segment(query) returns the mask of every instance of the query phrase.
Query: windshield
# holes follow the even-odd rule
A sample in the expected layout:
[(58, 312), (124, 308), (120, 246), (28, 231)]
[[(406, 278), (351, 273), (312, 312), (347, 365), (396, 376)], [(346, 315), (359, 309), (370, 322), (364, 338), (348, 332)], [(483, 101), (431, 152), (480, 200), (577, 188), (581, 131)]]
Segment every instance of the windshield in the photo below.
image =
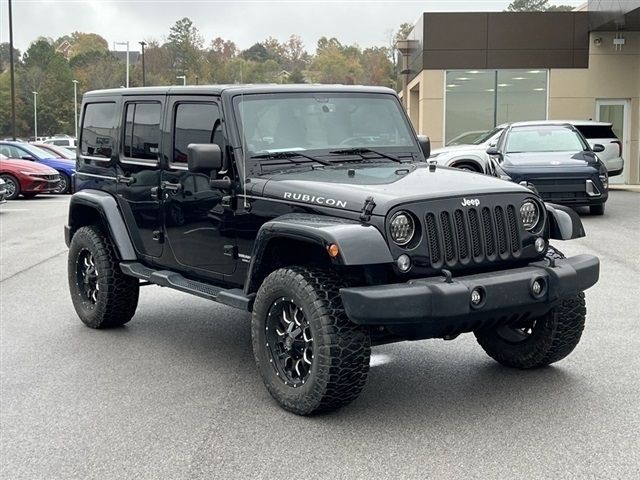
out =
[(330, 150), (358, 147), (369, 148), (393, 147), (414, 150), (416, 146), (414, 136), (396, 98), (385, 94), (305, 93), (295, 94), (246, 95), (234, 97), (236, 111), (249, 155), (287, 151)]
[(480, 145), (488, 141), (495, 136), (501, 132), (502, 132), (503, 128), (495, 128), (495, 129), (488, 131), (490, 132), (485, 132), (481, 135), (476, 138), (472, 143), (472, 144), (476, 145)]
[(568, 126), (553, 125), (551, 126), (538, 126), (516, 127), (509, 132), (506, 142), (505, 153), (537, 152), (576, 151), (581, 151), (588, 148), (578, 133)]
[(43, 149), (36, 147), (32, 145), (23, 145), (22, 148), (23, 148), (33, 155), (39, 158), (51, 158), (56, 156), (51, 152), (46, 151)]
[(44, 150), (51, 152), (51, 156), (55, 156), (56, 158), (75, 159), (75, 153), (69, 150), (63, 149), (65, 148), (54, 149), (43, 146), (42, 147), (38, 147), (39, 149)]

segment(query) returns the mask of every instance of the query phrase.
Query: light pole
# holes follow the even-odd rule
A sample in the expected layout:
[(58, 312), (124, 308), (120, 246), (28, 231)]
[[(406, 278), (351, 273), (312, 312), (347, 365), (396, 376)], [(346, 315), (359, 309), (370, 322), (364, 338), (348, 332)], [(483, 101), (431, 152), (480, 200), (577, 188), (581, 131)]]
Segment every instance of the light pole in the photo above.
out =
[(126, 45), (127, 50), (126, 51), (126, 86), (128, 89), (129, 85), (129, 56), (130, 50), (129, 45), (129, 41), (125, 41), (127, 42), (114, 42), (114, 51), (116, 45)]
[(139, 41), (141, 42), (137, 42), (141, 45), (142, 66), (142, 86), (145, 86), (146, 83), (145, 78), (145, 47), (147, 43), (143, 41)]
[(179, 75), (181, 76), (176, 76), (177, 79), (182, 79), (183, 83), (183, 86), (187, 85), (186, 84), (186, 75)]
[(75, 135), (76, 140), (78, 137), (78, 120), (77, 99), (77, 87), (78, 81), (76, 80), (72, 80), (72, 81), (74, 85), (74, 115)]
[(16, 114), (15, 91), (14, 61), (14, 57), (12, 16), (12, 1), (8, 0), (8, 9), (9, 31), (9, 49), (10, 67), (11, 101), (12, 134), (12, 139), (16, 141)]
[(34, 111), (34, 141), (37, 142), (38, 140), (37, 118), (37, 97), (38, 93), (37, 91), (33, 91)]

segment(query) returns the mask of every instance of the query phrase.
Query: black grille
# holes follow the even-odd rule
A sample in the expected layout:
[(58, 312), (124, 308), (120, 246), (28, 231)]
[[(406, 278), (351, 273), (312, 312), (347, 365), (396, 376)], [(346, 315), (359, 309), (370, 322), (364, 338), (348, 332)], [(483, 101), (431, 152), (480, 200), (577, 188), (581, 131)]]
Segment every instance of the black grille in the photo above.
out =
[(461, 209), (457, 209), (453, 211), (429, 212), (426, 216), (426, 233), (431, 266), (435, 268), (452, 267), (461, 262), (468, 262), (472, 257), (475, 262), (495, 261), (500, 258), (505, 259), (519, 254), (521, 249), (519, 225), (515, 207), (511, 205), (503, 206)]

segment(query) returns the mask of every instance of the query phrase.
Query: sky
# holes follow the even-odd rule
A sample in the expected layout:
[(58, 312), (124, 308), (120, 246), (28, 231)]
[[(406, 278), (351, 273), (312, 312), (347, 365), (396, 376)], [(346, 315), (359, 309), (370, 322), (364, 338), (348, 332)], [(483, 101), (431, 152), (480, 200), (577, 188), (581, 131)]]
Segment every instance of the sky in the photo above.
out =
[[(235, 42), (239, 48), (244, 49), (270, 36), (284, 42), (291, 34), (300, 35), (308, 51), (314, 51), (317, 40), (322, 36), (336, 37), (344, 44), (357, 44), (361, 47), (389, 45), (391, 33), (403, 22), (415, 23), (422, 11), (502, 11), (509, 4), (510, 0), (401, 0), (397, 1), (363, 0), (340, 1), (334, 0), (155, 0), (13, 0), (14, 45), (23, 53), (31, 42), (40, 36), (55, 38), (77, 31), (98, 33), (108, 40), (111, 49), (114, 41), (131, 43), (131, 50), (136, 50), (139, 41), (153, 39), (163, 41), (176, 20), (189, 16), (204, 37), (206, 46), (218, 36)], [(0, 42), (8, 42), (8, 0), (0, 0)], [(553, 2), (577, 6), (585, 0), (564, 0)]]

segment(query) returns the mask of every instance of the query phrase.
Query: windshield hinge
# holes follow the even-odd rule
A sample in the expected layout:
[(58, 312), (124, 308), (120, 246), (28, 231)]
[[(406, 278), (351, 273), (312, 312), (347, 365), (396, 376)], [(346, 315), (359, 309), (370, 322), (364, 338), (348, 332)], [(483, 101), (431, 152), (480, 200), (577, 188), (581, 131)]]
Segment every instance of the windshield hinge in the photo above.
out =
[(368, 196), (365, 201), (359, 217), (361, 221), (365, 222), (369, 222), (371, 217), (372, 212), (376, 205), (372, 196)]

